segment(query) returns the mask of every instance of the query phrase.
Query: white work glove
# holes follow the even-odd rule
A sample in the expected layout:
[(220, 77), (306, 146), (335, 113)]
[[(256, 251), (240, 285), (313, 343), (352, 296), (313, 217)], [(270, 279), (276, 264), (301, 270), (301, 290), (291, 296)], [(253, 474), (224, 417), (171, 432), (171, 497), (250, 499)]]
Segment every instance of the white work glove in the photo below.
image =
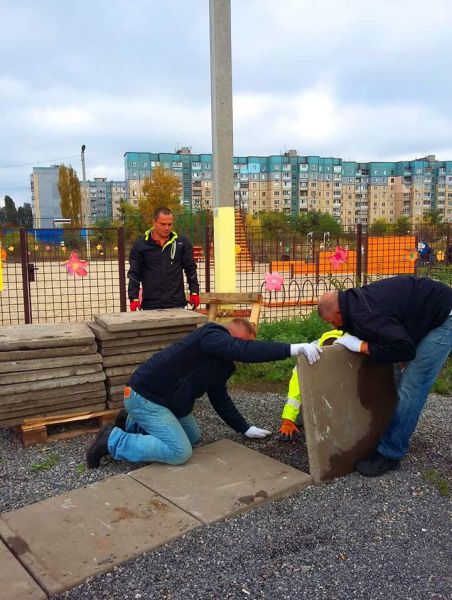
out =
[(361, 348), (362, 340), (361, 340), (355, 336), (348, 334), (344, 334), (343, 336), (334, 341), (334, 344), (338, 344), (343, 346), (349, 350), (353, 352), (360, 352)]
[(253, 426), (252, 426), (243, 434), (249, 438), (264, 438), (272, 433), (270, 431)]
[(291, 357), (295, 357), (301, 354), (305, 355), (310, 365), (314, 363), (319, 360), (322, 349), (314, 342), (310, 343), (290, 344), (290, 351)]

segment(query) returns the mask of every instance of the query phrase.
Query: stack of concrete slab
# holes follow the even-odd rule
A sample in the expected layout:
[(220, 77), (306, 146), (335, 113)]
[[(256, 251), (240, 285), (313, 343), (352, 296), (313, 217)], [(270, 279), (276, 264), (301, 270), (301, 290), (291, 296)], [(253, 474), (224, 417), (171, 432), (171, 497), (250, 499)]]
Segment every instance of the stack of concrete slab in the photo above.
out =
[(103, 315), (95, 317), (95, 321), (88, 323), (97, 340), (99, 352), (102, 356), (102, 364), (106, 375), (107, 391), (107, 404), (109, 408), (120, 408), (123, 404), (123, 390), (133, 372), (155, 353), (182, 338), (206, 321), (206, 317), (195, 312), (183, 309), (166, 309)]
[(102, 369), (102, 358), (98, 352), (93, 332), (83, 323), (62, 323), (58, 324), (14, 325), (0, 328), (0, 426), (10, 426), (20, 424), (26, 417), (48, 416), (78, 412), (88, 412), (106, 409), (105, 375)]

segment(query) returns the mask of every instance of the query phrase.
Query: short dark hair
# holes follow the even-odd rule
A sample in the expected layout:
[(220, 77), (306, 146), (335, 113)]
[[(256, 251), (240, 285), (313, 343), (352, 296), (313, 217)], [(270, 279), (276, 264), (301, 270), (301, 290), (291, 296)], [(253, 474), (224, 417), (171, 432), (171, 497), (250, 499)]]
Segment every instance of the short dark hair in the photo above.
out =
[(154, 221), (158, 219), (161, 214), (166, 215), (173, 215), (173, 213), (169, 208), (165, 207), (160, 207), (156, 209), (155, 208), (153, 215), (153, 219)]
[(230, 322), (242, 327), (248, 333), (256, 337), (256, 328), (255, 324), (244, 318), (240, 317), (234, 317)]

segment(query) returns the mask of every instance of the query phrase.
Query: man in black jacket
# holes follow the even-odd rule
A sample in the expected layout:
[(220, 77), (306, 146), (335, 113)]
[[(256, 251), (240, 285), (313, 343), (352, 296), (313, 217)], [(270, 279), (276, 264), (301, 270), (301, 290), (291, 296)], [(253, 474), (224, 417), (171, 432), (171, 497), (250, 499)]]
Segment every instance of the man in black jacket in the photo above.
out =
[(318, 310), (320, 317), (333, 325), (349, 332), (335, 342), (352, 351), (369, 355), (371, 360), (381, 363), (393, 363), (398, 395), (398, 403), (390, 425), (380, 440), (376, 449), (369, 457), (357, 463), (356, 468), (364, 476), (378, 476), (399, 466), (401, 460), (407, 452), (410, 438), (415, 429), (429, 391), (452, 349), (452, 288), (428, 278), (420, 278), (413, 276), (398, 276), (378, 281), (361, 288), (355, 288), (340, 292), (334, 291), (327, 292), (319, 299)]
[(226, 327), (213, 323), (209, 323), (190, 333), (184, 338), (155, 354), (132, 374), (124, 393), (124, 402), (128, 415), (124, 431), (118, 419), (115, 427), (108, 425), (102, 427), (87, 454), (88, 467), (94, 468), (99, 466), (101, 458), (109, 454), (117, 460), (125, 459), (133, 462), (152, 461), (181, 465), (191, 457), (193, 445), (200, 439), (200, 430), (192, 412), (196, 400), (206, 393), (215, 411), (234, 430), (250, 438), (263, 438), (271, 432), (250, 425), (238, 411), (227, 391), (226, 382), (235, 370), (233, 361), (248, 362), (267, 362), (304, 354), (311, 364), (319, 359), (321, 351), (314, 343), (291, 344), (255, 341), (255, 329), (246, 319), (233, 319)]
[[(185, 295), (183, 273), (185, 272), (190, 293), (190, 302), (195, 309), (199, 304), (199, 287), (196, 264), (193, 257), (193, 249), (189, 240), (173, 231), (173, 213), (167, 208), (159, 208), (154, 212), (153, 227), (134, 243), (130, 251), (128, 276), (129, 280), (128, 291), (131, 311), (181, 307), (185, 307), (187, 303)], [(140, 282), (142, 286), (142, 299), (139, 298), (140, 288)]]

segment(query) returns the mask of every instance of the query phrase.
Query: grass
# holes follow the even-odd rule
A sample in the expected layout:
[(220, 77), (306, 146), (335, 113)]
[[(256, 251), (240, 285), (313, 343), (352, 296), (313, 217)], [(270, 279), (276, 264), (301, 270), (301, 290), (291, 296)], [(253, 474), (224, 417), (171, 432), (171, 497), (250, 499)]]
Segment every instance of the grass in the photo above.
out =
[(37, 471), (50, 470), (60, 462), (60, 457), (54, 453), (50, 453), (47, 457), (45, 461), (41, 463), (34, 463), (30, 466), (32, 471)]
[(82, 475), (84, 474), (86, 470), (86, 465), (83, 463), (81, 463), (77, 465), (75, 469), (77, 473), (77, 474)]
[(452, 395), (452, 358), (449, 358), (444, 366), (437, 379), (432, 389), (432, 391), (438, 394), (443, 395)]
[(441, 496), (448, 497), (450, 496), (450, 489), (448, 480), (436, 469), (432, 468), (425, 471), (423, 475), (424, 480), (436, 487)]

